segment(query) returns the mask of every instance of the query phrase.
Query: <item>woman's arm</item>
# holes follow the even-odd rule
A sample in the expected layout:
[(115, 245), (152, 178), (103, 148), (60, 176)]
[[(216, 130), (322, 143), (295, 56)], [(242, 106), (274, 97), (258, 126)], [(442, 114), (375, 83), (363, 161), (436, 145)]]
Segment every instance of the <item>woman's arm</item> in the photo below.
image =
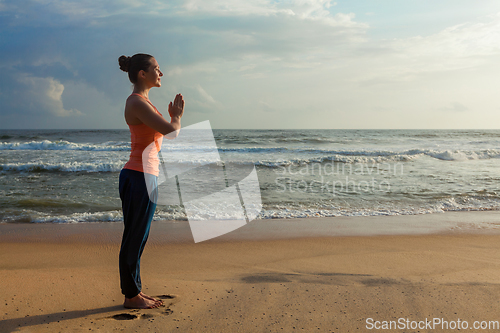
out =
[(169, 122), (156, 112), (150, 104), (141, 98), (131, 98), (127, 100), (126, 109), (125, 111), (128, 118), (132, 118), (130, 123), (133, 124), (137, 120), (157, 131), (165, 135), (178, 130), (181, 128), (181, 121), (180, 121), (184, 111), (184, 102), (182, 95), (178, 94), (174, 99), (174, 103), (170, 102), (168, 110), (169, 114), (171, 117), (171, 122)]

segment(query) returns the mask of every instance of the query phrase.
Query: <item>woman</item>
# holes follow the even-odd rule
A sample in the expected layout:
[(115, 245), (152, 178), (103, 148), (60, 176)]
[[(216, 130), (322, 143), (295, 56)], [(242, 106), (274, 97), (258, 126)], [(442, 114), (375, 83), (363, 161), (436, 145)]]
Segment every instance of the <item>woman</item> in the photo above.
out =
[[(162, 136), (181, 129), (181, 120), (184, 110), (184, 101), (181, 94), (176, 95), (174, 102), (170, 102), (168, 109), (171, 121), (166, 121), (149, 100), (148, 95), (150, 88), (161, 86), (161, 79), (163, 75), (155, 58), (146, 54), (137, 54), (131, 57), (123, 56), (119, 57), (120, 69), (128, 73), (129, 79), (134, 84), (133, 92), (127, 99), (125, 107), (125, 119), (131, 133), (131, 152), (129, 160), (121, 171), (119, 181), (119, 189), (124, 219), (124, 230), (119, 258), (120, 280), (122, 292), (125, 296), (124, 307), (129, 308), (155, 308), (162, 305), (162, 301), (143, 294), (140, 276), (140, 260), (148, 235), (156, 204), (149, 199), (144, 173), (154, 175), (153, 180), (157, 181), (158, 171), (158, 161), (157, 152), (161, 148)], [(143, 152), (152, 142), (156, 143), (157, 150), (143, 165)], [(152, 178), (148, 175), (148, 180)]]

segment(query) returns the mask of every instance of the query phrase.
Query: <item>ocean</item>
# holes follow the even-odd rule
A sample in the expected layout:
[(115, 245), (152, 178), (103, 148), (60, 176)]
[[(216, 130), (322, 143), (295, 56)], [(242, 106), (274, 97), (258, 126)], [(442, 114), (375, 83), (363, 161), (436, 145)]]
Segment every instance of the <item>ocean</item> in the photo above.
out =
[[(500, 210), (500, 130), (213, 130), (220, 158), (226, 163), (256, 166), (263, 207), (258, 219), (282, 218), (427, 214), (449, 211)], [(130, 155), (130, 135), (128, 130), (0, 130), (0, 221), (9, 223), (58, 223), (113, 222), (122, 220), (121, 205), (118, 192), (118, 174)], [(185, 209), (179, 205), (158, 205), (154, 220), (187, 221)]]

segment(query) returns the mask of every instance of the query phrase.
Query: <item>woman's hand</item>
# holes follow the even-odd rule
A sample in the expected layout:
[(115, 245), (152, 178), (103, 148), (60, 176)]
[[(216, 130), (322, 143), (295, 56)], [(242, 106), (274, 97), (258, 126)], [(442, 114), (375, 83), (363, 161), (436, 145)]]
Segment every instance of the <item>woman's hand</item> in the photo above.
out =
[(168, 112), (171, 118), (177, 117), (181, 118), (184, 112), (184, 105), (185, 103), (181, 94), (177, 94), (175, 98), (173, 104), (171, 101), (169, 104), (168, 108)]

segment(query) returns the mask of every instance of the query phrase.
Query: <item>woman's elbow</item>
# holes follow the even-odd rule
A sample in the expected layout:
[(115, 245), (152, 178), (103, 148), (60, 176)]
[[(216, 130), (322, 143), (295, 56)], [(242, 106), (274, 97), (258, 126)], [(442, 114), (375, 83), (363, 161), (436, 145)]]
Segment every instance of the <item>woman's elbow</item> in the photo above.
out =
[(165, 132), (167, 133), (161, 133), (168, 139), (174, 139), (179, 135), (180, 129), (180, 125), (177, 129), (174, 125), (173, 128)]

